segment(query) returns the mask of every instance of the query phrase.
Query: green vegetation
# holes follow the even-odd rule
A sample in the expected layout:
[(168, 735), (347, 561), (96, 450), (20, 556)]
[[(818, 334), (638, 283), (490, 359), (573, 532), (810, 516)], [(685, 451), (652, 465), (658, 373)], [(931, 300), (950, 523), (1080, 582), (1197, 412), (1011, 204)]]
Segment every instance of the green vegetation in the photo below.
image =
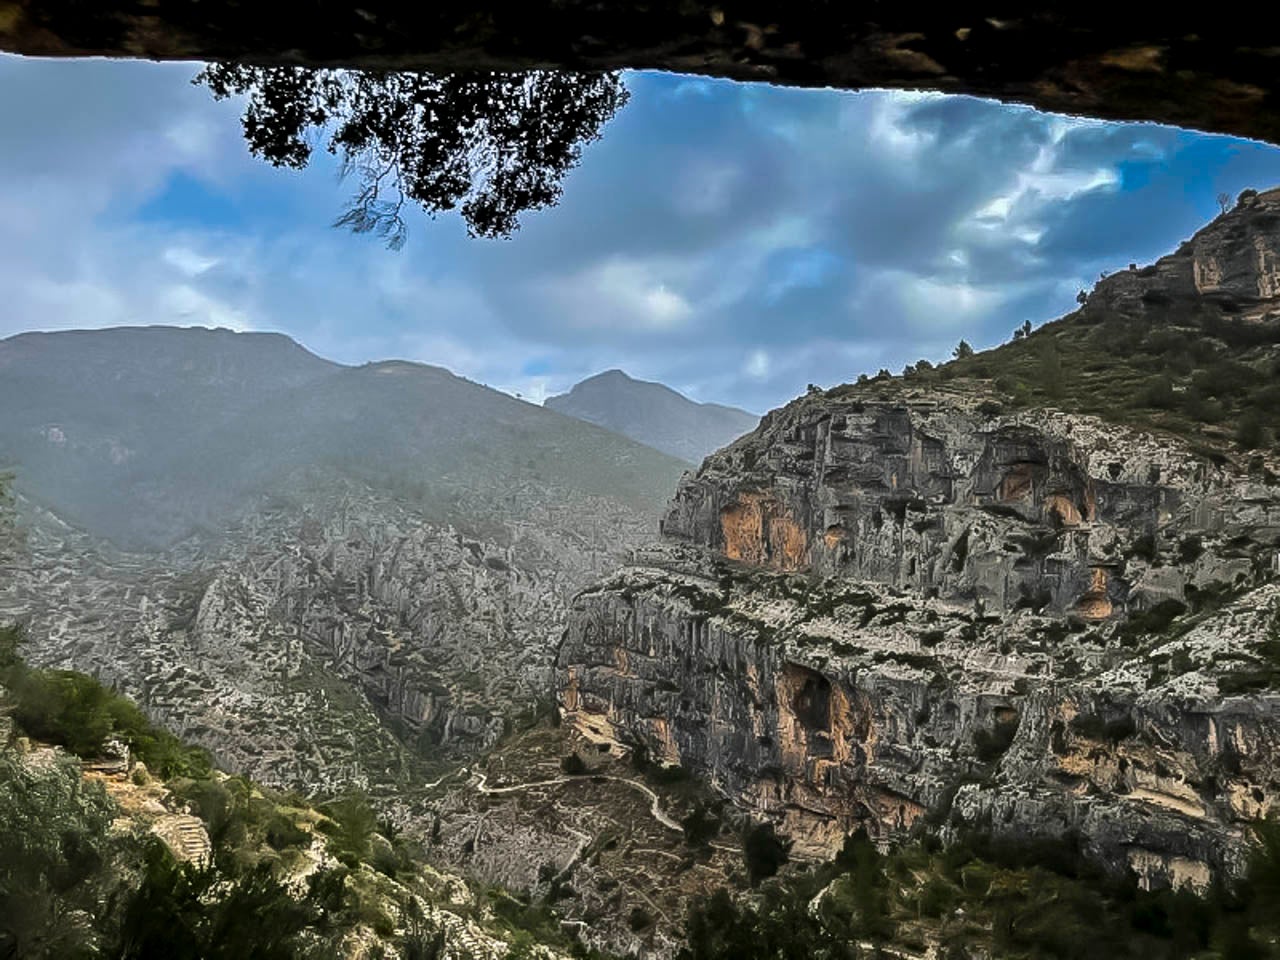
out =
[(132, 702), (118, 695), (91, 677), (72, 671), (31, 669), (18, 654), (23, 635), (17, 627), (0, 628), (0, 687), (8, 688), (13, 720), (32, 737), (59, 745), (83, 759), (98, 758), (110, 739), (120, 740), (154, 772), (164, 778), (183, 776), (208, 776), (211, 763), (205, 751), (185, 746), (171, 734), (152, 725)]
[(780, 839), (771, 823), (751, 824), (745, 829), (742, 839), (744, 858), (751, 884), (756, 885), (767, 878), (775, 876), (780, 868), (788, 861), (791, 842)]
[[(1009, 344), (975, 353), (962, 341), (952, 361), (933, 368), (915, 367), (911, 384), (989, 382), (1001, 395), (1001, 406), (1013, 409), (1046, 405), (1184, 437), (1209, 455), (1268, 448), (1280, 441), (1280, 324), (1249, 323), (1231, 314), (1228, 307), (1195, 301), (1148, 304), (1160, 307), (1130, 317), (1091, 303), (1075, 313), (1030, 332), (1024, 328)], [(877, 377), (860, 386), (837, 387), (835, 393), (882, 388), (884, 381)]]
[(38, 766), (25, 763), (16, 753), (0, 744), (0, 957), (71, 959), (95, 956), (96, 930), (79, 917), (94, 917), (103, 902), (117, 896), (116, 863), (129, 855), (129, 840), (108, 833), (116, 809), (101, 786), (85, 782), (78, 763), (66, 756)]
[[(81, 673), (33, 670), (19, 656), (20, 631), (0, 630), (0, 721), (9, 716), (14, 733), (65, 748), (27, 757), (0, 732), (0, 957), (42, 960), (294, 960), (325, 960), (350, 955), (352, 943), (365, 942), (368, 960), (443, 960), (444, 930), (422, 912), (421, 903), (438, 900), (440, 877), (424, 865), (422, 852), (388, 822), (379, 822), (368, 798), (358, 794), (334, 798), (317, 805), (211, 769), (206, 755), (149, 724), (133, 704)], [(170, 809), (189, 809), (203, 821), (213, 849), (205, 863), (178, 862), (165, 844), (146, 831), (146, 822), (125, 817), (127, 830), (112, 826), (123, 813), (99, 782), (86, 778), (76, 757), (96, 758), (111, 738), (122, 740), (166, 781)], [(536, 946), (548, 943), (579, 956), (595, 956), (571, 944), (546, 906), (517, 905), (503, 910), (494, 903), (457, 907), (484, 923), (491, 908), (514, 959), (541, 956)], [(339, 864), (310, 870), (312, 848), (320, 841)], [(126, 782), (145, 791), (152, 778), (138, 766)], [(453, 943), (447, 956), (465, 958), (468, 953)]]
[(691, 847), (705, 847), (718, 835), (723, 824), (723, 813), (722, 804), (711, 804), (700, 800), (696, 800), (690, 813), (680, 821), (684, 832), (684, 842)]
[(691, 912), (680, 960), (844, 960), (882, 955), (878, 948), (889, 945), (922, 953), (930, 943), (938, 943), (941, 958), (998, 957), (1004, 960), (1113, 958), (1235, 960), (1270, 957), (1280, 930), (1280, 820), (1261, 824), (1247, 877), (1232, 889), (1216, 887), (1201, 897), (1188, 891), (1141, 891), (1132, 877), (1113, 877), (1090, 865), (1073, 840), (1013, 845), (974, 835), (943, 849), (924, 838), (882, 855), (864, 834), (853, 835), (835, 860), (766, 884), (759, 892), (737, 902), (724, 890)]

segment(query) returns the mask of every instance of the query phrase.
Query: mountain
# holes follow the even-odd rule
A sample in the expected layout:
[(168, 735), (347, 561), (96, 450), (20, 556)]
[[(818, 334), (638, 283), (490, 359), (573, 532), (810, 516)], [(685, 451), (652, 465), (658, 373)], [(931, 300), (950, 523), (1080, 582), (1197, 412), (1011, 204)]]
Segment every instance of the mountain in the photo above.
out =
[(710, 403), (696, 403), (663, 384), (633, 379), (616, 368), (579, 382), (568, 393), (547, 398), (544, 403), (547, 408), (601, 426), (676, 457), (695, 463), (755, 427), (759, 418), (741, 409)]
[(13, 471), (27, 549), (0, 564), (0, 622), (25, 622), (34, 663), (90, 671), (135, 697), (154, 717), (208, 749), (227, 767), (282, 786), (335, 789), (354, 784), (382, 790), (413, 781), (430, 765), (471, 754), (496, 741), (512, 715), (547, 698), (555, 646), (573, 593), (652, 537), (669, 490), (688, 465), (610, 431), (518, 400), (431, 366), (393, 361), (348, 368), (320, 359), (283, 336), (165, 328), (22, 335), (0, 342), (0, 468)]
[(796, 399), (683, 478), (662, 523), (663, 541), (583, 593), (572, 611), (555, 668), (559, 703), (586, 756), (638, 754), (715, 784), (731, 804), (766, 817), (805, 857), (831, 858), (857, 829), (885, 842), (921, 830), (946, 842), (972, 835), (1014, 851), (1055, 845), (1115, 877), (1136, 874), (1144, 888), (1205, 890), (1245, 872), (1253, 831), (1280, 803), (1280, 426), (1280, 191), (1252, 194), (1158, 263), (1105, 277), (1074, 313), (991, 351), (899, 377), (870, 378)]
[(604, 496), (641, 509), (657, 510), (665, 499), (667, 482), (684, 466), (632, 442), (455, 376), (444, 369), (399, 361), (344, 367), (322, 360), (282, 335), (178, 328), (126, 328), (113, 330), (19, 335), (0, 342), (0, 465), (15, 472), (17, 490), (52, 508), (61, 518), (124, 546), (163, 547), (201, 530), (215, 530), (254, 497), (293, 490), (298, 472), (322, 470), (381, 489), (415, 490), (442, 512), (458, 497), (484, 490), (507, 492), (527, 484)]
[(1218, 217), (1164, 258), (1103, 276), (1090, 292), (1081, 291), (1081, 309), (997, 348), (927, 371), (916, 371), (908, 383), (958, 383), (994, 387), (991, 399), (1012, 410), (1047, 406), (1093, 415), (1108, 421), (1177, 436), (1203, 450), (1242, 463), (1257, 457), (1275, 462), (1280, 431), (1280, 188), (1262, 192), (1245, 190), (1232, 210)]

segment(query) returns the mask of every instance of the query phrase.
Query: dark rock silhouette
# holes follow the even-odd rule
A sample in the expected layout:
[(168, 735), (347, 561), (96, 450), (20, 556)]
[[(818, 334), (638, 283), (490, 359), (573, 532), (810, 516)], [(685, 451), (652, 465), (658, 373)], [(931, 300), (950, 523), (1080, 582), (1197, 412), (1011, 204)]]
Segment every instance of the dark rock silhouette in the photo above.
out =
[(409, 4), (399, 0), (298, 0), (288, 3), (216, 4), (194, 0), (151, 0), (145, 4), (108, 0), (19, 0), (5, 4), (0, 15), (0, 50), (43, 56), (105, 56), (452, 73), (462, 71), (658, 69), (807, 86), (922, 89), (995, 97), (1044, 109), (1114, 119), (1148, 120), (1275, 141), (1280, 138), (1280, 113), (1273, 106), (1280, 82), (1276, 64), (1280, 33), (1269, 19), (1241, 14), (1210, 16), (1194, 5), (1151, 8), (1083, 3), (953, 3), (944, 6), (743, 0), (528, 0), (519, 4), (487, 1)]

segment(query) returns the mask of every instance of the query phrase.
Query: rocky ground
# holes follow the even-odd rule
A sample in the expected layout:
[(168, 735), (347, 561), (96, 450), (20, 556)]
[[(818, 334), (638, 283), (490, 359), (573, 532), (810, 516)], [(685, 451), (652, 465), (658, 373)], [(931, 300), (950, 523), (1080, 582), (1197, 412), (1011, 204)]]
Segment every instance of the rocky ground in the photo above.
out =
[(409, 787), (436, 767), (474, 755), (496, 741), (511, 718), (547, 700), (555, 645), (571, 594), (646, 538), (653, 520), (610, 501), (566, 501), (505, 522), (496, 510), (489, 513), (488, 530), (472, 532), (429, 520), (396, 499), (349, 486), (301, 511), (268, 508), (251, 514), (217, 540), (193, 539), (166, 553), (126, 553), (80, 533), (28, 504), (24, 551), (9, 563), (0, 602), (0, 619), (26, 623), (32, 662), (90, 671), (134, 696), (153, 717), (212, 752), (222, 765), (275, 784), (325, 792), (359, 784), (378, 790)]
[[(678, 946), (687, 910), (722, 885), (744, 886), (741, 845), (735, 829), (741, 818), (726, 816), (715, 793), (685, 775), (638, 770), (631, 755), (601, 751), (597, 743), (564, 726), (542, 722), (505, 740), (485, 759), (437, 785), (430, 800), (408, 815), (412, 831), (423, 837), (429, 856), (448, 867), (541, 898), (558, 911), (562, 925), (588, 944), (620, 955), (671, 956)], [(712, 827), (694, 836), (684, 828), (694, 810), (707, 811)]]

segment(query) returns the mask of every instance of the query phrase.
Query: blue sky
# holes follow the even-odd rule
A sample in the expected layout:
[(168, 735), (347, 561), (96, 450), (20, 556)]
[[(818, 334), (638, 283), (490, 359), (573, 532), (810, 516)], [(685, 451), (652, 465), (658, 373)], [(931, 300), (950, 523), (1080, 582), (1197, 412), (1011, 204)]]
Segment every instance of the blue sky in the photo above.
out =
[(412, 216), (408, 245), (399, 252), (329, 226), (350, 192), (324, 151), (306, 172), (280, 171), (250, 158), (240, 136), (237, 102), (218, 103), (190, 81), (198, 65), (92, 61), (58, 62), (2, 57), (0, 81), (0, 337), (25, 330), (151, 323), (279, 330), (332, 360), (355, 363), (394, 356), (444, 365), (467, 377), (537, 400), (607, 367), (666, 382), (694, 397), (765, 411), (816, 383), (827, 386), (924, 358), (941, 360), (962, 336), (977, 346), (995, 345), (1026, 319), (1038, 324), (1072, 309), (1076, 292), (1107, 271), (1167, 253), (1217, 212), (1216, 194), (1280, 184), (1280, 149), (1148, 125), (1082, 121), (974, 99), (878, 92), (801, 91), (655, 74), (628, 75), (632, 100), (585, 151), (558, 207), (525, 217), (523, 229), (506, 242), (469, 239), (459, 218)]

